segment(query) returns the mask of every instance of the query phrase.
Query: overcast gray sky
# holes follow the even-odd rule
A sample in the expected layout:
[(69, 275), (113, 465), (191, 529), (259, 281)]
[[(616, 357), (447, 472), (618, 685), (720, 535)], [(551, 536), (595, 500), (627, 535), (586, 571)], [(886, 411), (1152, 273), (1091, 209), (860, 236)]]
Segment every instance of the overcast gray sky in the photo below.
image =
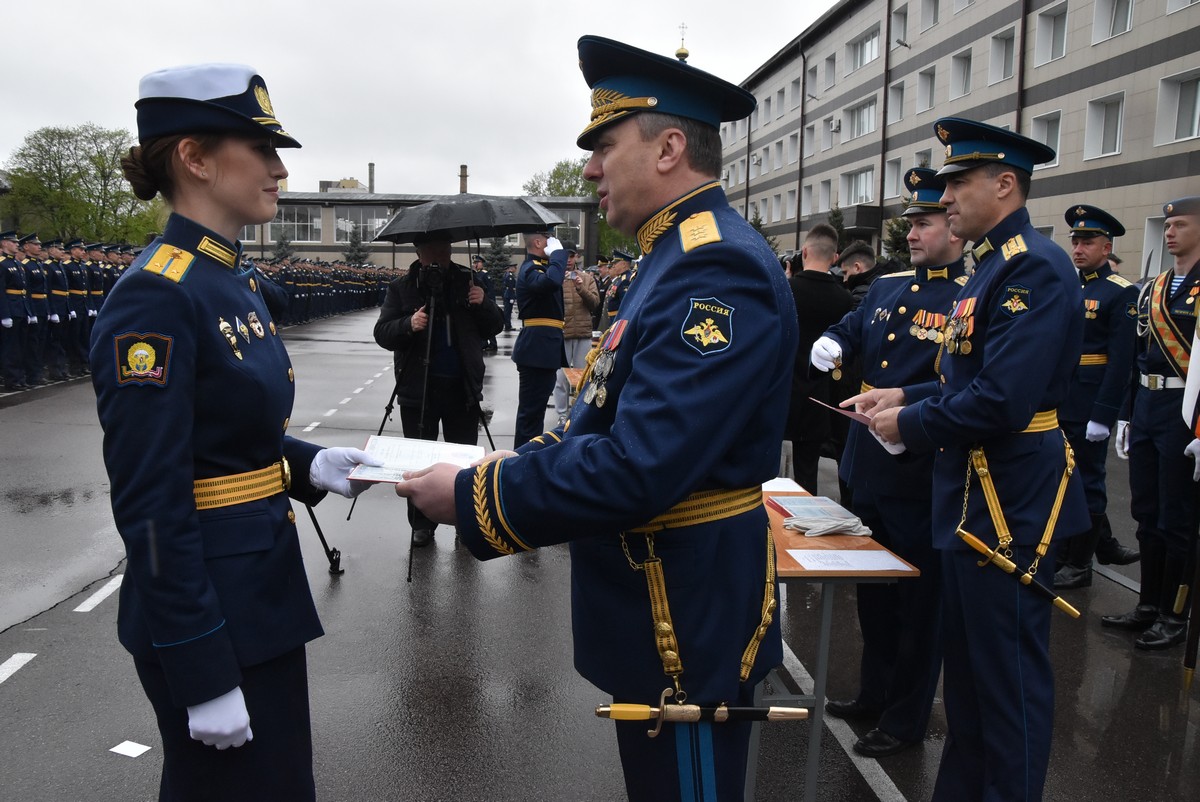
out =
[(375, 161), (377, 192), (442, 194), (458, 192), (458, 164), (468, 163), (471, 192), (517, 195), (524, 180), (562, 159), (583, 155), (573, 144), (590, 111), (588, 91), (577, 66), (576, 40), (583, 34), (602, 35), (668, 55), (680, 44), (679, 25), (685, 22), (690, 64), (739, 83), (832, 5), (834, 0), (745, 4), (730, 0), (609, 0), (605, 2), (442, 0), (322, 0), (205, 0), (201, 2), (104, 0), (9, 0), (2, 4), (6, 44), (0, 51), (0, 97), (6, 101), (0, 123), (0, 164), (6, 165), (26, 134), (44, 126), (70, 126), (86, 122), (134, 131), (137, 84), (142, 74), (167, 66), (213, 60), (253, 65), (266, 80), (278, 118), (305, 147), (284, 153), (291, 191), (317, 191), (319, 181), (355, 177), (367, 183), (368, 162)]

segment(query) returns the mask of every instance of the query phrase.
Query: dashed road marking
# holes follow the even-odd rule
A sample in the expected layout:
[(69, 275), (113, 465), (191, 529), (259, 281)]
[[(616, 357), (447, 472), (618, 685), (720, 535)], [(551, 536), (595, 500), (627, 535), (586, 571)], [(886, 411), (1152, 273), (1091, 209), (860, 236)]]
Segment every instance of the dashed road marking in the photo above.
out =
[(113, 577), (104, 585), (73, 610), (73, 612), (89, 612), (94, 609), (110, 595), (120, 587), (123, 579), (123, 575), (118, 575)]
[(0, 684), (8, 679), (36, 656), (36, 653), (17, 653), (0, 665)]

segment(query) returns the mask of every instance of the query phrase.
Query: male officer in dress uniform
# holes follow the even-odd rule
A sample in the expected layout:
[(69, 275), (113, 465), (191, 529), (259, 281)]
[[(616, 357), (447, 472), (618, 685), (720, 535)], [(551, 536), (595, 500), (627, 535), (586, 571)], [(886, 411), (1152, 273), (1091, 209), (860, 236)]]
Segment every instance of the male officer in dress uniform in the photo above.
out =
[(89, 343), (87, 337), (89, 332), (87, 311), (88, 277), (85, 265), (86, 253), (82, 239), (74, 239), (65, 244), (70, 257), (63, 264), (68, 280), (68, 315), (66, 323), (67, 339), (66, 345), (69, 373), (74, 376), (90, 373), (87, 367)]
[(515, 424), (514, 447), (519, 447), (544, 431), (545, 408), (553, 390), (558, 369), (567, 365), (564, 349), (564, 305), (562, 291), (567, 254), (560, 241), (544, 232), (525, 235), (527, 257), (518, 270), (517, 287), (518, 314), (523, 323), (510, 357), (519, 369), (519, 393)]
[(1164, 231), (1167, 250), (1174, 258), (1174, 268), (1145, 283), (1138, 300), (1138, 341), (1135, 360), (1137, 374), (1130, 420), (1126, 428), (1118, 421), (1117, 450), (1128, 454), (1131, 492), (1131, 512), (1138, 525), (1137, 535), (1141, 551), (1141, 583), (1137, 608), (1125, 614), (1101, 617), (1103, 626), (1142, 631), (1134, 646), (1155, 651), (1182, 643), (1186, 637), (1188, 598), (1198, 528), (1200, 524), (1200, 493), (1195, 482), (1200, 476), (1200, 444), (1181, 414), (1200, 297), (1200, 195), (1174, 201), (1164, 206)]
[(66, 256), (62, 240), (56, 239), (43, 244), (48, 257), (43, 262), (49, 306), (49, 311), (46, 329), (46, 340), (44, 358), (50, 381), (64, 380), (68, 378), (67, 361), (67, 323), (69, 319), (69, 281), (63, 261)]
[(42, 245), (37, 233), (31, 233), (18, 240), (24, 254), (21, 262), (25, 275), (27, 296), (30, 310), (25, 336), (22, 357), (26, 385), (37, 386), (45, 384), (45, 369), (43, 361), (46, 343), (46, 328), (49, 315), (49, 308), (46, 278), (42, 260)]
[[(871, 529), (876, 540), (921, 570), (919, 579), (889, 584), (857, 585), (858, 614), (863, 637), (859, 693), (854, 700), (827, 702), (826, 711), (841, 718), (874, 720), (877, 724), (853, 746), (856, 752), (872, 757), (891, 755), (923, 740), (941, 670), (940, 557), (933, 546), (931, 510), (933, 455), (926, 453), (901, 462), (887, 452), (862, 424), (852, 422), (840, 466), (841, 479), (853, 490), (853, 510)], [(945, 209), (940, 202), (945, 182), (930, 168), (912, 168), (903, 179), (912, 199), (904, 213), (912, 225), (907, 236), (914, 270), (881, 276), (873, 282), (862, 303), (815, 342), (810, 359), (816, 368), (826, 371), (861, 357), (864, 391), (875, 385), (906, 386), (935, 381), (946, 313), (966, 279), (962, 241), (950, 232)]]
[(1135, 341), (1137, 287), (1112, 271), (1108, 261), (1114, 238), (1126, 234), (1123, 225), (1106, 211), (1086, 204), (1075, 204), (1065, 212), (1065, 220), (1071, 228), (1071, 257), (1080, 275), (1084, 296), (1084, 348), (1065, 402), (1060, 407), (1059, 418), (1073, 450), (1086, 495), (1093, 528), (1084, 535), (1070, 540), (1062, 566), (1055, 575), (1054, 587), (1068, 589), (1091, 586), (1093, 554), (1103, 563), (1127, 564), (1137, 560), (1138, 554), (1115, 541), (1106, 512), (1106, 463), (1108, 439), (1129, 389)]
[[(755, 107), (752, 94), (675, 59), (661, 57), (606, 39), (586, 35), (579, 42), (580, 65), (593, 94), (593, 116), (577, 143), (593, 152), (582, 175), (596, 184), (602, 210), (616, 230), (639, 239), (643, 263), (600, 347), (569, 422), (512, 453), (466, 470), (440, 464), (396, 487), (432, 516), (457, 523), (462, 541), (480, 560), (571, 540), (575, 665), (582, 675), (621, 702), (659, 705), (666, 690), (702, 706), (751, 702), (753, 688), (781, 658), (771, 543), (760, 483), (775, 475), (797, 335), (791, 294), (771, 250), (727, 201), (718, 178), (721, 166), (720, 121), (744, 118)], [(665, 724), (659, 736), (648, 739), (646, 721), (620, 721), (615, 727), (631, 800), (741, 799), (750, 729), (746, 722)], [(582, 716), (589, 704), (581, 698), (574, 706)]]
[(10, 392), (27, 389), (23, 356), (27, 328), (31, 314), (26, 286), (26, 276), (21, 260), (17, 231), (7, 231), (0, 234), (0, 277), (3, 281), (4, 297), (0, 304), (0, 325), (3, 329), (1, 355), (5, 390)]
[(1053, 149), (1013, 132), (958, 117), (937, 120), (934, 131), (946, 149), (944, 203), (953, 234), (972, 243), (977, 266), (949, 312), (937, 382), (914, 388), (875, 390), (851, 399), (873, 418), (871, 428), (888, 443), (901, 443), (914, 453), (934, 453), (933, 522), (934, 546), (942, 551), (944, 672), (943, 683), (948, 732), (933, 798), (936, 802), (967, 800), (1040, 800), (1050, 753), (1053, 718), (1053, 675), (1049, 652), (1051, 603), (975, 551), (1008, 558), (1047, 590), (1054, 562), (1051, 541), (1085, 532), (1090, 527), (1082, 486), (1073, 472), (1073, 456), (1055, 417), (1081, 353), (1083, 321), (1080, 280), (1063, 250), (1033, 229), (1025, 206), (1034, 165), (1054, 158)]
[(90, 349), (90, 333), (105, 297), (104, 278), (104, 244), (98, 242), (85, 245), (89, 259), (85, 264), (88, 276), (88, 340)]
[(606, 329), (618, 316), (621, 303), (631, 283), (638, 273), (636, 267), (632, 267), (633, 256), (622, 249), (614, 249), (612, 253), (612, 259), (609, 269), (610, 281), (606, 289), (603, 305), (604, 313), (601, 320), (601, 325)]

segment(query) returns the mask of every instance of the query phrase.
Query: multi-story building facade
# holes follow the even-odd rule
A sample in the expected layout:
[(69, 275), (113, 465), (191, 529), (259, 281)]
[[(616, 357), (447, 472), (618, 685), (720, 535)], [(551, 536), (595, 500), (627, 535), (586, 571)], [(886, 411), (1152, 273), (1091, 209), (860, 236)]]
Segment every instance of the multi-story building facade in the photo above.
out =
[(944, 115), (964, 116), (1015, 130), (1055, 147), (1057, 161), (1036, 167), (1029, 208), (1035, 225), (1066, 247), (1069, 234), (1062, 215), (1072, 203), (1087, 202), (1112, 211), (1129, 230), (1115, 245), (1116, 253), (1135, 263), (1122, 272), (1138, 274), (1149, 261), (1153, 273), (1170, 262), (1161, 244), (1163, 202), (1200, 192), (1200, 5), (1200, 0), (842, 0), (760, 67), (742, 85), (760, 101), (751, 119), (723, 125), (724, 181), (731, 202), (751, 219), (758, 216), (783, 249), (797, 249), (803, 233), (839, 207), (847, 233), (880, 245), (883, 223), (903, 211), (903, 172), (918, 164), (940, 167), (944, 150), (933, 135), (933, 121)]

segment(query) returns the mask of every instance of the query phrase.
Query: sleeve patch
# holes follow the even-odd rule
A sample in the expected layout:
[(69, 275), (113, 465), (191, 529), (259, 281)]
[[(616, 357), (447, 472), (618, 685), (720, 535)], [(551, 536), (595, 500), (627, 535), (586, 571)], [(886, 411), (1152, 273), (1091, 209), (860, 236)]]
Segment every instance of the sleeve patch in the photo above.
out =
[(702, 355), (718, 353), (730, 347), (733, 335), (732, 320), (734, 308), (713, 297), (707, 298), (690, 298), (688, 308), (688, 313), (681, 327), (681, 337), (687, 345)]
[(1031, 306), (1031, 290), (1023, 285), (1008, 285), (1003, 293), (1007, 300), (1000, 305), (1005, 310), (1011, 318), (1021, 314), (1027, 312)]
[(161, 276), (177, 283), (182, 282), (196, 257), (191, 253), (167, 244), (161, 244), (144, 266), (143, 270)]
[(722, 241), (722, 236), (718, 225), (712, 212), (706, 211), (692, 215), (679, 224), (678, 228), (683, 252), (687, 252), (701, 246)]
[(172, 337), (156, 333), (130, 332), (114, 336), (116, 380), (118, 386), (135, 385), (147, 385), (166, 386), (169, 376), (169, 367), (173, 343)]

